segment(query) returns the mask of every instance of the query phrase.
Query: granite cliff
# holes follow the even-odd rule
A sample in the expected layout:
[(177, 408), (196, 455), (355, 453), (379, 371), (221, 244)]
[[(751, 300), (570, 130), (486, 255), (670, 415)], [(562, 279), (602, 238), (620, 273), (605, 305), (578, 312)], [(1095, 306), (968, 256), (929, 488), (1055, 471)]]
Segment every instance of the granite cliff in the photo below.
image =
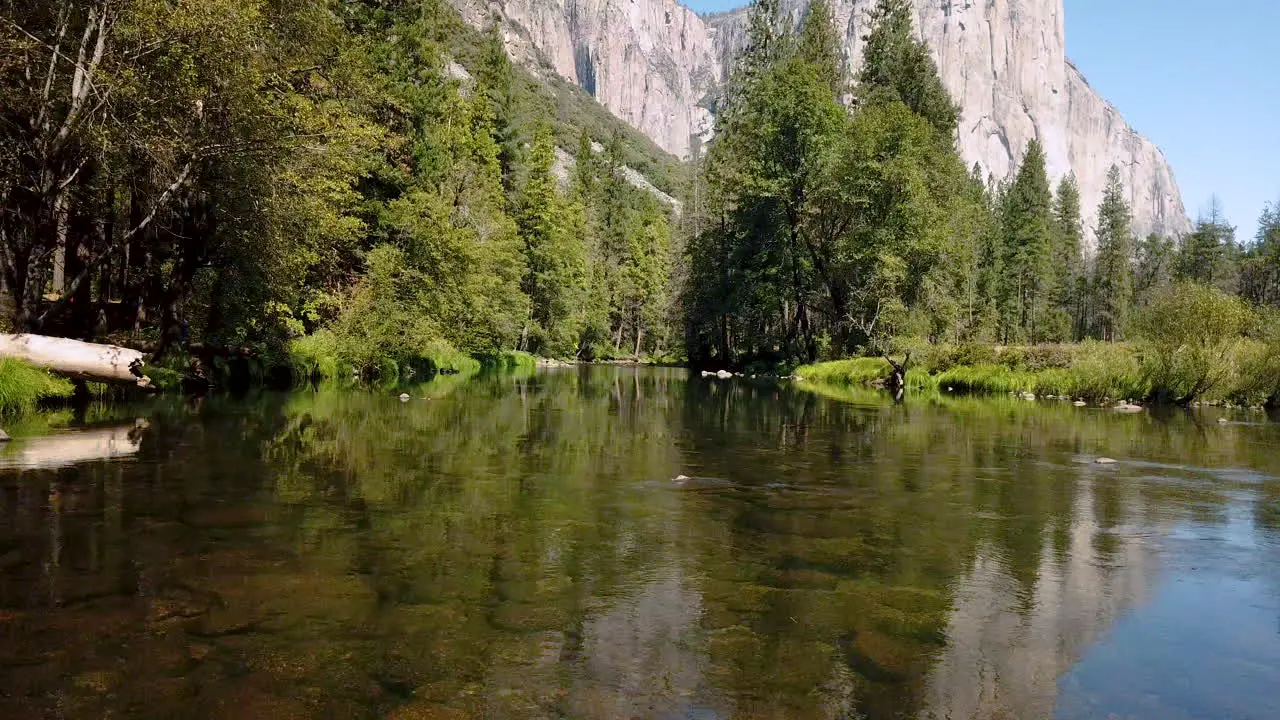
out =
[[(1063, 0), (915, 0), (917, 31), (934, 53), (942, 78), (962, 110), (958, 143), (964, 157), (1000, 179), (1013, 169), (1028, 141), (1038, 136), (1045, 148), (1050, 176), (1056, 180), (1072, 170), (1079, 180), (1088, 225), (1091, 229), (1110, 165), (1120, 166), (1134, 214), (1134, 233), (1181, 234), (1190, 227), (1172, 170), (1159, 149), (1127, 124), (1118, 110), (1094, 91), (1065, 55)], [(510, 53), (536, 72), (555, 73), (585, 89), (614, 114), (646, 134), (667, 151), (686, 159), (715, 131), (709, 97), (726, 76), (733, 57), (745, 40), (746, 10), (701, 16), (671, 0), (453, 0), (470, 23), (484, 26), (494, 15), (501, 18)], [(831, 0), (849, 68), (859, 66), (868, 13), (875, 0)], [(802, 18), (809, 0), (783, 0), (784, 9), (797, 21)]]

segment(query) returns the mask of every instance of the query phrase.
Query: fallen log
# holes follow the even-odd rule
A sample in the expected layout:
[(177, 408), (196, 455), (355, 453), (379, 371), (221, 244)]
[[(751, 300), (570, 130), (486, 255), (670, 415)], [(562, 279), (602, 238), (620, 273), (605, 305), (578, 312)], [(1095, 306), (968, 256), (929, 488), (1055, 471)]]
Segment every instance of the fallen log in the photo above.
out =
[(128, 383), (147, 388), (151, 387), (151, 380), (142, 373), (145, 363), (142, 352), (116, 346), (90, 343), (70, 339), (28, 334), (0, 334), (0, 357), (16, 358), (63, 376), (75, 379), (103, 382)]

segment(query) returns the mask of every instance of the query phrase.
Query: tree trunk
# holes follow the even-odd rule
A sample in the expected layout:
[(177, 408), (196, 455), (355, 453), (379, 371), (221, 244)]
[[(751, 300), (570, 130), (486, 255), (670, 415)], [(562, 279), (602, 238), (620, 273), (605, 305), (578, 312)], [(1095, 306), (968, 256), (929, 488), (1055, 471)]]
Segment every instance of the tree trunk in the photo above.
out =
[(119, 347), (30, 334), (2, 334), (0, 338), (0, 357), (16, 358), (66, 377), (84, 380), (135, 384), (142, 387), (150, 387), (150, 379), (141, 373), (145, 364), (142, 352)]

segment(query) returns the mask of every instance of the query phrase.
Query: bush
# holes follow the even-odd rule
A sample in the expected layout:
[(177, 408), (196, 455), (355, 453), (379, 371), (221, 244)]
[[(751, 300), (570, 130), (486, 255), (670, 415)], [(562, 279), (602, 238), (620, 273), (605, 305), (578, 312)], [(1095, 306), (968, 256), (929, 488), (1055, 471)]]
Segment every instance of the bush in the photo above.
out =
[(341, 358), (338, 338), (330, 329), (322, 329), (312, 334), (299, 338), (291, 342), (288, 348), (290, 367), (295, 378), (309, 380), (315, 379), (330, 380), (349, 377), (354, 374), (352, 367)]
[(1246, 405), (1263, 405), (1274, 407), (1280, 406), (1280, 316), (1269, 322), (1261, 335), (1261, 339), (1243, 341), (1237, 351), (1236, 364), (1238, 371), (1234, 385), (1227, 395), (1234, 401)]
[(66, 379), (55, 376), (45, 370), (14, 359), (0, 357), (0, 413), (19, 413), (33, 409), (42, 400), (53, 398), (70, 398), (74, 390), (72, 383)]
[(1076, 347), (1074, 360), (1068, 369), (1052, 368), (1038, 372), (1037, 393), (1083, 399), (1095, 402), (1108, 399), (1140, 399), (1148, 396), (1149, 390), (1137, 354), (1131, 346), (1093, 341), (1087, 341)]
[(1178, 283), (1159, 293), (1139, 320), (1138, 329), (1142, 338), (1143, 370), (1150, 386), (1149, 397), (1153, 401), (1187, 404), (1201, 396), (1220, 389), (1236, 370), (1236, 354), (1242, 343), (1242, 334), (1255, 320), (1251, 310), (1242, 300), (1211, 287), (1189, 283)]

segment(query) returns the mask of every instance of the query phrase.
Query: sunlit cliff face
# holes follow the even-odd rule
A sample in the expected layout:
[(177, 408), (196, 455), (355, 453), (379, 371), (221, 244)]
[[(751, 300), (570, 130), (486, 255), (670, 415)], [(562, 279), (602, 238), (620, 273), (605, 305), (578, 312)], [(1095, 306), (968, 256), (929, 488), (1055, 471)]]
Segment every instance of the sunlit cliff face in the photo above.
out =
[[(1080, 186), (1089, 244), (1110, 165), (1119, 166), (1134, 214), (1134, 233), (1140, 238), (1153, 231), (1171, 237), (1190, 229), (1174, 174), (1160, 150), (1127, 124), (1118, 110), (1095, 92), (1066, 57), (1062, 0), (995, 0), (980, 2), (916, 0), (918, 31), (934, 53), (943, 81), (963, 111), (957, 140), (964, 158), (999, 180), (1013, 173), (1029, 140), (1038, 138), (1044, 147), (1051, 181), (1074, 171)], [(525, 63), (561, 75), (587, 90), (603, 105), (675, 155), (687, 159), (694, 147), (715, 134), (710, 97), (726, 76), (735, 54), (745, 43), (745, 9), (703, 18), (671, 0), (572, 0), (563, 4), (539, 0), (508, 0), (500, 5), (510, 52)], [(833, 0), (832, 7), (851, 71), (859, 65), (871, 0)], [(493, 5), (472, 0), (453, 0), (467, 18), (478, 26), (487, 24)], [(804, 15), (808, 0), (783, 0), (787, 15), (798, 23)]]

